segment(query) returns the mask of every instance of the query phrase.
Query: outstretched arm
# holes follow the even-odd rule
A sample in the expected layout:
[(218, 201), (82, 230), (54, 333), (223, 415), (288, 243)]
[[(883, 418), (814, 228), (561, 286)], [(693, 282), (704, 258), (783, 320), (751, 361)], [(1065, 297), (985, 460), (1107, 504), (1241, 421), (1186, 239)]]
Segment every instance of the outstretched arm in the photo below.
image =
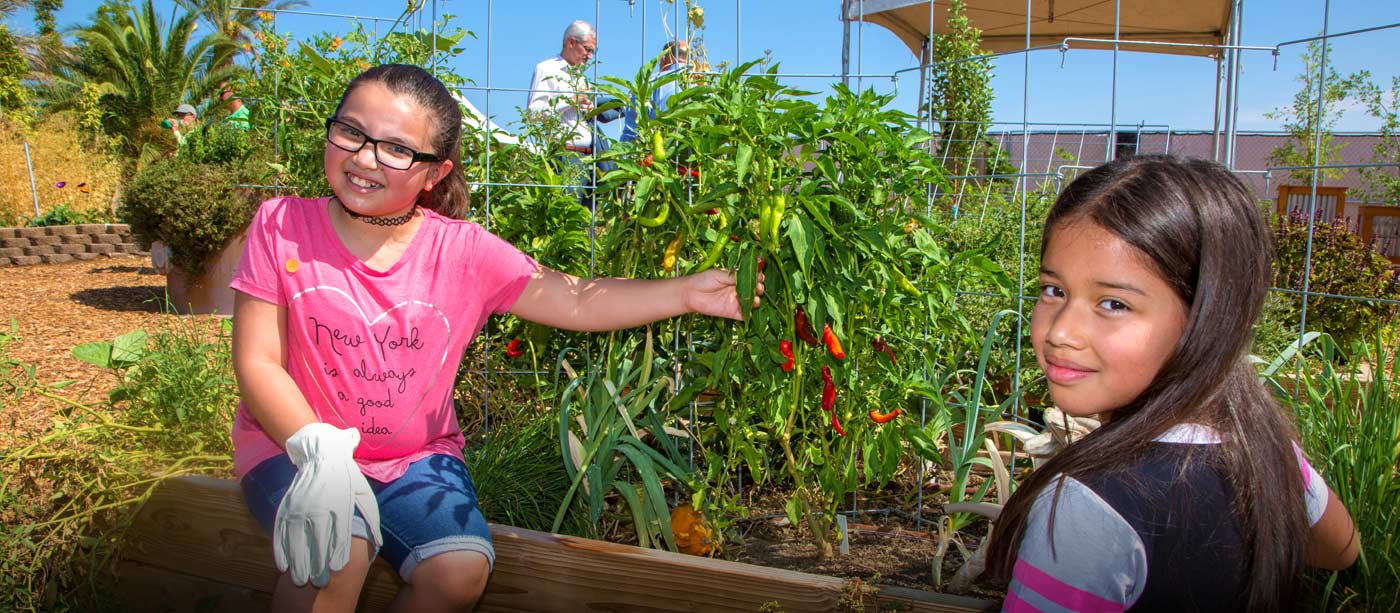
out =
[[(728, 271), (712, 270), (679, 278), (656, 280), (620, 279), (616, 278), (584, 279), (542, 267), (533, 276), (509, 312), (524, 319), (558, 328), (590, 332), (629, 328), (688, 313), (697, 313), (732, 319), (741, 319), (735, 276)], [(762, 294), (761, 276), (756, 294)]]

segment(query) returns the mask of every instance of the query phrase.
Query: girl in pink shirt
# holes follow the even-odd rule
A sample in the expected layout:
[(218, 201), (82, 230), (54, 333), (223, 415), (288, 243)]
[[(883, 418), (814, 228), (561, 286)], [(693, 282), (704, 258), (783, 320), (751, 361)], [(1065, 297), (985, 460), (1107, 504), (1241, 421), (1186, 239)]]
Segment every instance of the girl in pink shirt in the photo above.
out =
[(733, 274), (716, 270), (668, 280), (581, 279), (545, 268), (476, 224), (462, 221), (469, 199), (460, 164), (461, 111), (442, 83), (416, 66), (388, 65), (373, 68), (353, 79), (327, 124), (324, 166), (334, 196), (314, 199), (287, 197), (265, 201), (251, 225), (244, 254), (234, 281), (234, 365), (242, 397), (234, 424), (235, 468), (251, 511), (272, 535), (279, 577), (274, 596), (277, 610), (353, 610), (373, 557), (383, 554), (406, 581), (393, 606), (400, 611), (456, 610), (472, 607), (484, 588), (495, 554), (460, 452), (464, 442), (451, 401), (452, 380), (465, 348), (492, 313), (510, 313), (534, 322), (580, 331), (619, 330), (690, 312), (739, 319), (740, 312)]

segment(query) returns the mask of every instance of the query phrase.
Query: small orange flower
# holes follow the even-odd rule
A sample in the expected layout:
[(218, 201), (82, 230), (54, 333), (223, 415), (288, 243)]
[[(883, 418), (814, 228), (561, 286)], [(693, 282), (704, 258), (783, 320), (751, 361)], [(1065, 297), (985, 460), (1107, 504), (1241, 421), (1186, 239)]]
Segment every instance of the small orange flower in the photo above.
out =
[(330, 52), (335, 52), (340, 48), (343, 43), (343, 39), (341, 37), (337, 37), (331, 41), (328, 47)]
[(271, 22), (273, 18), (273, 13), (266, 11), (257, 11), (256, 14), (259, 19), (265, 23)]
[(290, 68), (290, 63), (289, 61), (284, 59), (280, 61), (280, 66), (284, 68)]

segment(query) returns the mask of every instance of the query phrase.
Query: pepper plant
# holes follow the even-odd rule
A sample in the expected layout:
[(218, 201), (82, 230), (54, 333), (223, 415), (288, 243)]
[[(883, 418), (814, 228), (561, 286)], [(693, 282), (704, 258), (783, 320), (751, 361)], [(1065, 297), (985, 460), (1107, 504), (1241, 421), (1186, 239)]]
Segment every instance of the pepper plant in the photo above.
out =
[[(619, 166), (601, 181), (600, 191), (616, 193), (626, 217), (607, 230), (601, 260), (625, 276), (668, 276), (720, 265), (736, 270), (744, 324), (697, 318), (685, 324), (694, 338), (705, 339), (686, 366), (691, 379), (673, 404), (679, 406), (707, 389), (718, 398), (694, 423), (704, 453), (707, 485), (694, 498), (712, 510), (728, 504), (724, 486), (742, 469), (756, 482), (783, 479), (793, 492), (785, 507), (794, 524), (805, 519), (822, 554), (831, 554), (836, 513), (863, 481), (879, 486), (893, 478), (910, 443), (932, 456), (933, 440), (945, 422), (937, 373), (925, 374), (977, 335), (952, 306), (956, 278), (988, 277), (1005, 290), (1004, 273), (976, 251), (949, 253), (934, 239), (922, 207), (928, 186), (944, 182), (942, 169), (926, 149), (931, 135), (913, 126), (911, 116), (886, 108), (892, 97), (840, 87), (821, 104), (777, 80), (776, 66), (751, 73), (756, 61), (719, 74), (679, 92), (653, 117), (642, 101), (637, 140), (617, 146), (603, 156)], [(648, 101), (652, 84), (648, 65), (631, 82), (613, 79), (601, 88), (619, 99)], [(761, 307), (749, 308), (761, 275), (765, 289)], [(935, 414), (909, 409), (933, 406)]]

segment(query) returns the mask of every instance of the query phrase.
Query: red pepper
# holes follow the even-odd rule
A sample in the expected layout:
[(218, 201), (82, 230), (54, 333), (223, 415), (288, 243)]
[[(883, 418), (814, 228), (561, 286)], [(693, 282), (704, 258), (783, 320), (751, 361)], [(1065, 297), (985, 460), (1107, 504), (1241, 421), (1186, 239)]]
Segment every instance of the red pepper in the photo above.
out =
[(641, 165), (645, 167), (652, 167), (654, 162), (654, 155), (649, 153), (643, 157), (641, 161)]
[[(739, 236), (732, 234), (730, 236), (729, 234), (730, 241), (731, 243), (740, 241)], [(760, 271), (761, 273), (761, 268)]]
[(792, 350), (792, 342), (786, 339), (781, 339), (779, 347), (780, 353), (788, 359), (781, 367), (784, 372), (791, 372), (795, 367), (795, 359)]
[(706, 211), (707, 216), (708, 215), (717, 215), (719, 212), (718, 208), (711, 208)]
[(813, 334), (809, 321), (805, 312), (801, 307), (797, 307), (795, 314), (795, 324), (797, 336), (804, 342), (810, 345), (819, 346), (820, 342)]
[(524, 351), (520, 346), (521, 342), (519, 338), (515, 338), (510, 341), (507, 346), (505, 352), (507, 357), (512, 359), (517, 358), (523, 355)]
[(832, 330), (829, 324), (825, 324), (824, 326), (822, 339), (832, 356), (838, 360), (843, 360), (846, 355), (837, 336)]
[(872, 341), (872, 347), (876, 352), (883, 353), (889, 356), (892, 365), (898, 362), (894, 352), (882, 338), (877, 336)]
[(881, 413), (876, 410), (871, 410), (868, 414), (871, 420), (878, 424), (883, 424), (888, 422), (899, 416), (904, 411), (901, 409), (896, 409), (887, 413)]
[(679, 176), (684, 177), (699, 178), (701, 174), (699, 170), (681, 165), (677, 165), (676, 169)]
[(824, 382), (822, 394), (822, 409), (829, 412), (833, 412), (836, 394), (836, 390), (829, 366), (822, 366), (822, 375)]
[(840, 436), (844, 437), (845, 435), (844, 429), (833, 411), (831, 418), (831, 424), (832, 426)]

